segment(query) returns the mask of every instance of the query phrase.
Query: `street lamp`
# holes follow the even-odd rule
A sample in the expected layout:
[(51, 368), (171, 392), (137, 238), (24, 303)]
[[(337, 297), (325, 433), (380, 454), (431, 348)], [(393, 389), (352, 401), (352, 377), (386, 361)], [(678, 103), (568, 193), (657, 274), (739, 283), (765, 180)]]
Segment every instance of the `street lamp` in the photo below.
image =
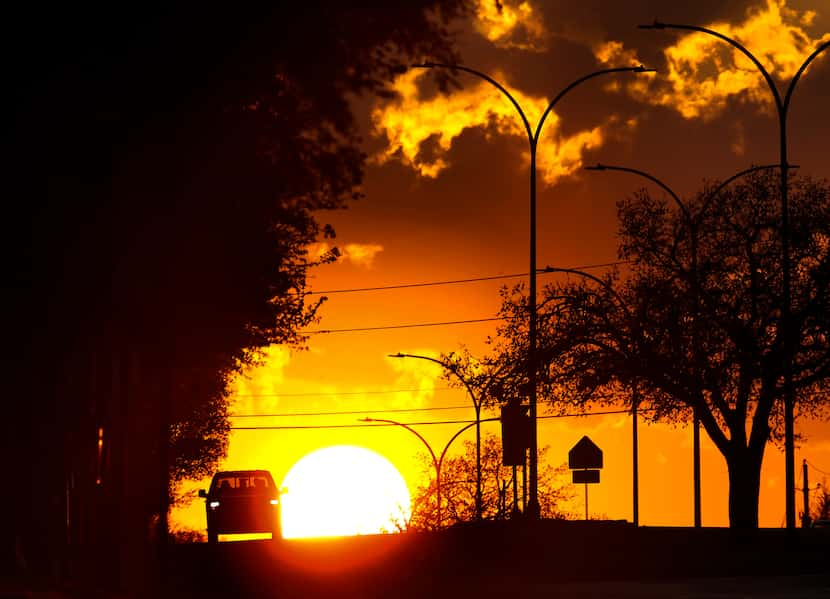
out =
[[(708, 205), (724, 189), (731, 183), (739, 178), (756, 171), (780, 168), (780, 164), (754, 166), (743, 170), (733, 175), (722, 182), (704, 198), (701, 208), (696, 217), (692, 215), (688, 208), (676, 192), (660, 179), (644, 171), (627, 167), (599, 163), (595, 166), (585, 167), (585, 170), (596, 171), (620, 171), (636, 175), (648, 179), (666, 191), (680, 209), (690, 235), (691, 251), (691, 269), (695, 318), (695, 326), (692, 331), (694, 336), (693, 340), (694, 362), (696, 369), (701, 363), (702, 358), (697, 331), (699, 317), (700, 285), (698, 274), (698, 227)], [(697, 528), (701, 527), (701, 484), (700, 435), (700, 416), (698, 408), (693, 405), (693, 448), (694, 526)], [(636, 444), (636, 406), (634, 412), (634, 435)], [(695, 376), (694, 381), (701, 381), (701, 376)], [(698, 390), (698, 397), (702, 397), (702, 390)], [(788, 168), (798, 168), (795, 164)], [(635, 489), (635, 499), (639, 495)]]
[[(473, 426), (477, 425), (481, 422), (499, 421), (499, 418), (488, 418), (467, 424), (458, 430), (449, 440), (444, 447), (439, 457), (437, 458), (431, 446), (421, 434), (407, 424), (392, 420), (367, 417), (358, 420), (364, 422), (379, 422), (402, 427), (416, 436), (427, 448), (432, 459), (436, 474), (436, 510), (437, 516), (436, 529), (440, 529), (442, 525), (441, 500), (441, 468), (447, 452), (452, 443), (464, 432)], [(480, 512), (477, 512), (477, 516), (480, 517)]]
[(364, 422), (381, 422), (399, 426), (407, 430), (416, 436), (426, 447), (432, 459), (436, 474), (437, 524), (437, 529), (440, 529), (442, 520), (441, 515), (441, 500), (440, 477), (440, 469), (441, 465), (432, 448), (423, 436), (414, 429), (408, 425), (403, 423), (391, 420), (366, 417), (358, 420)]
[(536, 150), (544, 122), (559, 100), (575, 87), (588, 80), (601, 75), (622, 72), (646, 73), (655, 71), (642, 66), (609, 68), (593, 72), (574, 81), (557, 94), (555, 98), (550, 102), (540, 118), (534, 131), (520, 105), (505, 87), (489, 76), (481, 72), (462, 65), (427, 62), (413, 65), (414, 68), (441, 68), (462, 71), (473, 75), (489, 83), (501, 92), (515, 107), (521, 119), (528, 138), (530, 154), (530, 243), (529, 291), (528, 372), (530, 392), (530, 404), (529, 415), (532, 423), (530, 445), (530, 497), (526, 512), (529, 517), (538, 519), (540, 515), (540, 507), (538, 499), (538, 450), (537, 427), (536, 353), (537, 331), (536, 279)]
[(830, 41), (822, 43), (806, 58), (790, 81), (783, 99), (774, 80), (770, 74), (753, 54), (737, 41), (716, 31), (703, 27), (691, 25), (662, 23), (656, 19), (652, 24), (638, 26), (642, 29), (675, 29), (699, 32), (715, 37), (731, 45), (749, 58), (764, 78), (772, 95), (777, 112), (779, 128), (779, 162), (781, 170), (780, 192), (781, 196), (782, 274), (782, 288), (783, 301), (781, 321), (781, 337), (786, 348), (784, 370), (785, 469), (786, 507), (786, 526), (790, 529), (795, 528), (795, 462), (794, 439), (794, 398), (792, 380), (792, 358), (794, 337), (791, 324), (790, 235), (788, 193), (788, 156), (786, 128), (788, 111), (793, 92), (801, 76), (809, 64), (821, 53), (830, 47)]
[[(635, 381), (632, 385), (632, 455), (633, 523), (635, 527), (639, 526), (639, 474), (637, 416), (637, 412), (639, 401), (639, 391)], [(547, 266), (539, 271), (544, 273), (559, 272), (567, 274), (573, 274), (594, 281), (607, 291), (613, 297), (627, 317), (631, 319), (632, 325), (636, 322), (633, 317), (631, 309), (619, 293), (605, 281), (596, 276), (582, 270), (570, 268), (560, 268)]]
[(480, 520), (482, 516), (481, 462), (481, 449), (480, 418), (481, 402), (474, 392), (469, 383), (458, 371), (456, 366), (428, 356), (412, 354), (406, 354), (399, 352), (396, 354), (390, 354), (389, 357), (396, 358), (415, 358), (429, 361), (437, 364), (458, 378), (465, 387), (473, 402), (475, 413), (476, 439), (476, 480), (475, 509), (476, 519)]

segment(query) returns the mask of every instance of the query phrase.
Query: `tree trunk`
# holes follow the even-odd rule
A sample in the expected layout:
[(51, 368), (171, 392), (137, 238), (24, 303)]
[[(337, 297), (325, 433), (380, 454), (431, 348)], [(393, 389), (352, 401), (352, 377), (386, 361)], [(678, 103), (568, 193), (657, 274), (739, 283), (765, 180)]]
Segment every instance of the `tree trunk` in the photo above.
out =
[(758, 528), (758, 516), (761, 466), (763, 458), (763, 452), (754, 452), (746, 447), (738, 447), (725, 454), (729, 478), (729, 512), (730, 528), (744, 530)]

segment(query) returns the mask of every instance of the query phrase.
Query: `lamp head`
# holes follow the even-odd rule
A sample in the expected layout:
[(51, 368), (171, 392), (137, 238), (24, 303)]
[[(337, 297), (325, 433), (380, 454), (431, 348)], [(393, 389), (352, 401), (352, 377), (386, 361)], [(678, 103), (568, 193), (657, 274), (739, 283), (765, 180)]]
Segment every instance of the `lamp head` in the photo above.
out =
[(372, 422), (375, 420), (369, 417), (365, 417), (363, 418), (358, 419), (358, 421), (363, 422)]
[(638, 28), (643, 29), (665, 29), (666, 25), (658, 20), (656, 18), (653, 23), (649, 25), (639, 25)]
[(603, 171), (607, 169), (605, 165), (601, 163), (597, 163), (596, 165), (592, 166), (588, 166), (584, 167), (584, 170), (599, 171)]
[(395, 358), (402, 358), (406, 357), (403, 353), (399, 352), (395, 354), (389, 354), (388, 357)]
[(633, 68), (633, 71), (637, 73), (656, 72), (656, 69), (648, 68), (647, 68), (643, 65), (641, 64)]
[(434, 63), (426, 61), (422, 63), (411, 64), (411, 68), (433, 68), (437, 65)]

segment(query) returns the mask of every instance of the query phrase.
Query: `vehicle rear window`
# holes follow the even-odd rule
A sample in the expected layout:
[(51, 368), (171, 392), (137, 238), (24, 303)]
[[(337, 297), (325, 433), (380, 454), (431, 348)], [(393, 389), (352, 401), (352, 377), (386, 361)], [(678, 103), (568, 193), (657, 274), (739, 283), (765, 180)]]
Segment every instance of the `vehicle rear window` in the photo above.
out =
[(214, 492), (219, 494), (226, 493), (234, 493), (256, 491), (267, 491), (271, 486), (267, 476), (253, 474), (249, 475), (217, 475), (215, 482)]

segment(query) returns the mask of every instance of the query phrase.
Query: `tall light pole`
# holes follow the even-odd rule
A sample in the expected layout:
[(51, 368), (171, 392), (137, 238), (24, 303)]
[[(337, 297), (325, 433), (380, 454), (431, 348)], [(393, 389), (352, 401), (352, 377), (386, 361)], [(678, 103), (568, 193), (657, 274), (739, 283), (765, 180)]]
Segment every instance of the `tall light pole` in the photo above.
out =
[[(639, 391), (636, 381), (632, 385), (632, 500), (633, 522), (634, 527), (639, 526), (639, 469), (638, 446), (638, 432), (637, 428), (638, 422)], [(636, 324), (629, 306), (618, 292), (607, 282), (587, 272), (577, 269), (547, 266), (539, 271), (546, 273), (558, 272), (580, 276), (593, 281), (598, 284), (613, 297), (632, 324)], [(587, 170), (597, 170), (595, 168)], [(625, 351), (621, 350), (625, 356)]]
[(601, 75), (622, 72), (642, 73), (655, 71), (642, 66), (610, 68), (596, 71), (577, 79), (557, 94), (547, 107), (541, 116), (534, 131), (520, 105), (505, 87), (489, 76), (479, 71), (460, 65), (426, 62), (412, 66), (416, 68), (441, 68), (462, 71), (473, 75), (487, 82), (496, 88), (511, 102), (518, 112), (528, 138), (530, 154), (530, 231), (529, 304), (528, 351), (527, 362), (530, 397), (529, 415), (532, 423), (531, 430), (530, 457), (530, 497), (526, 511), (528, 517), (536, 519), (540, 518), (540, 507), (538, 499), (538, 446), (537, 431), (536, 346), (537, 338), (536, 273), (536, 151), (543, 125), (548, 115), (562, 97), (578, 85), (588, 80)]
[[(691, 269), (695, 321), (693, 332), (694, 367), (699, 368), (702, 359), (697, 332), (700, 304), (700, 283), (698, 273), (698, 227), (708, 205), (724, 189), (735, 180), (753, 172), (775, 168), (780, 168), (780, 164), (754, 166), (743, 170), (733, 175), (722, 182), (704, 198), (700, 211), (694, 216), (676, 192), (661, 180), (644, 171), (628, 167), (600, 164), (584, 169), (594, 171), (620, 171), (636, 175), (648, 179), (666, 191), (680, 209), (689, 232), (691, 248)], [(700, 448), (700, 414), (698, 408), (693, 406), (693, 451), (694, 527), (701, 528), (701, 471)], [(636, 439), (636, 406), (634, 412), (634, 436)], [(703, 380), (698, 372), (693, 378), (697, 381)], [(697, 393), (698, 398), (702, 398), (702, 388)], [(635, 489), (635, 499), (639, 495)], [(797, 168), (794, 164), (789, 168)]]
[(401, 427), (405, 429), (417, 437), (426, 447), (432, 459), (436, 474), (436, 492), (437, 506), (436, 529), (440, 529), (442, 524), (441, 505), (440, 471), (441, 465), (431, 446), (424, 437), (413, 428), (406, 424), (394, 420), (366, 417), (358, 420), (365, 422), (378, 422), (385, 423)]
[(822, 52), (830, 46), (830, 41), (822, 43), (804, 61), (790, 81), (783, 100), (774, 79), (755, 56), (739, 42), (719, 32), (703, 27), (691, 25), (662, 23), (656, 19), (653, 24), (638, 26), (642, 29), (675, 29), (699, 32), (715, 37), (731, 45), (749, 58), (764, 78), (772, 95), (777, 112), (779, 129), (779, 162), (781, 170), (780, 188), (781, 204), (782, 270), (782, 309), (780, 337), (785, 348), (784, 365), (785, 472), (786, 502), (786, 527), (794, 530), (796, 518), (795, 497), (794, 405), (793, 376), (793, 355), (796, 341), (791, 321), (791, 279), (789, 205), (788, 200), (788, 155), (786, 127), (788, 111), (793, 93), (800, 78), (807, 66)]
[(632, 514), (634, 527), (639, 527), (639, 454), (638, 431), (638, 411), (640, 398), (639, 391), (636, 382), (632, 386)]
[[(426, 446), (433, 461), (433, 465), (436, 473), (436, 511), (437, 515), (436, 522), (436, 529), (440, 529), (442, 525), (441, 494), (441, 470), (445, 456), (452, 443), (464, 432), (473, 426), (479, 425), (482, 422), (498, 421), (498, 418), (488, 418), (480, 420), (467, 424), (458, 430), (449, 440), (444, 447), (439, 457), (437, 458), (431, 446), (422, 435), (408, 425), (394, 420), (366, 417), (358, 420), (365, 422), (376, 422), (399, 426), (407, 430), (413, 434)], [(480, 513), (476, 513), (480, 518)]]
[(476, 519), (480, 520), (482, 516), (481, 462), (481, 449), (480, 418), (481, 402), (474, 392), (469, 383), (458, 371), (456, 366), (428, 356), (412, 354), (406, 354), (399, 352), (396, 354), (390, 354), (389, 357), (396, 358), (412, 358), (430, 361), (440, 366), (459, 379), (466, 389), (473, 403), (475, 414), (476, 440), (476, 480), (475, 509)]

